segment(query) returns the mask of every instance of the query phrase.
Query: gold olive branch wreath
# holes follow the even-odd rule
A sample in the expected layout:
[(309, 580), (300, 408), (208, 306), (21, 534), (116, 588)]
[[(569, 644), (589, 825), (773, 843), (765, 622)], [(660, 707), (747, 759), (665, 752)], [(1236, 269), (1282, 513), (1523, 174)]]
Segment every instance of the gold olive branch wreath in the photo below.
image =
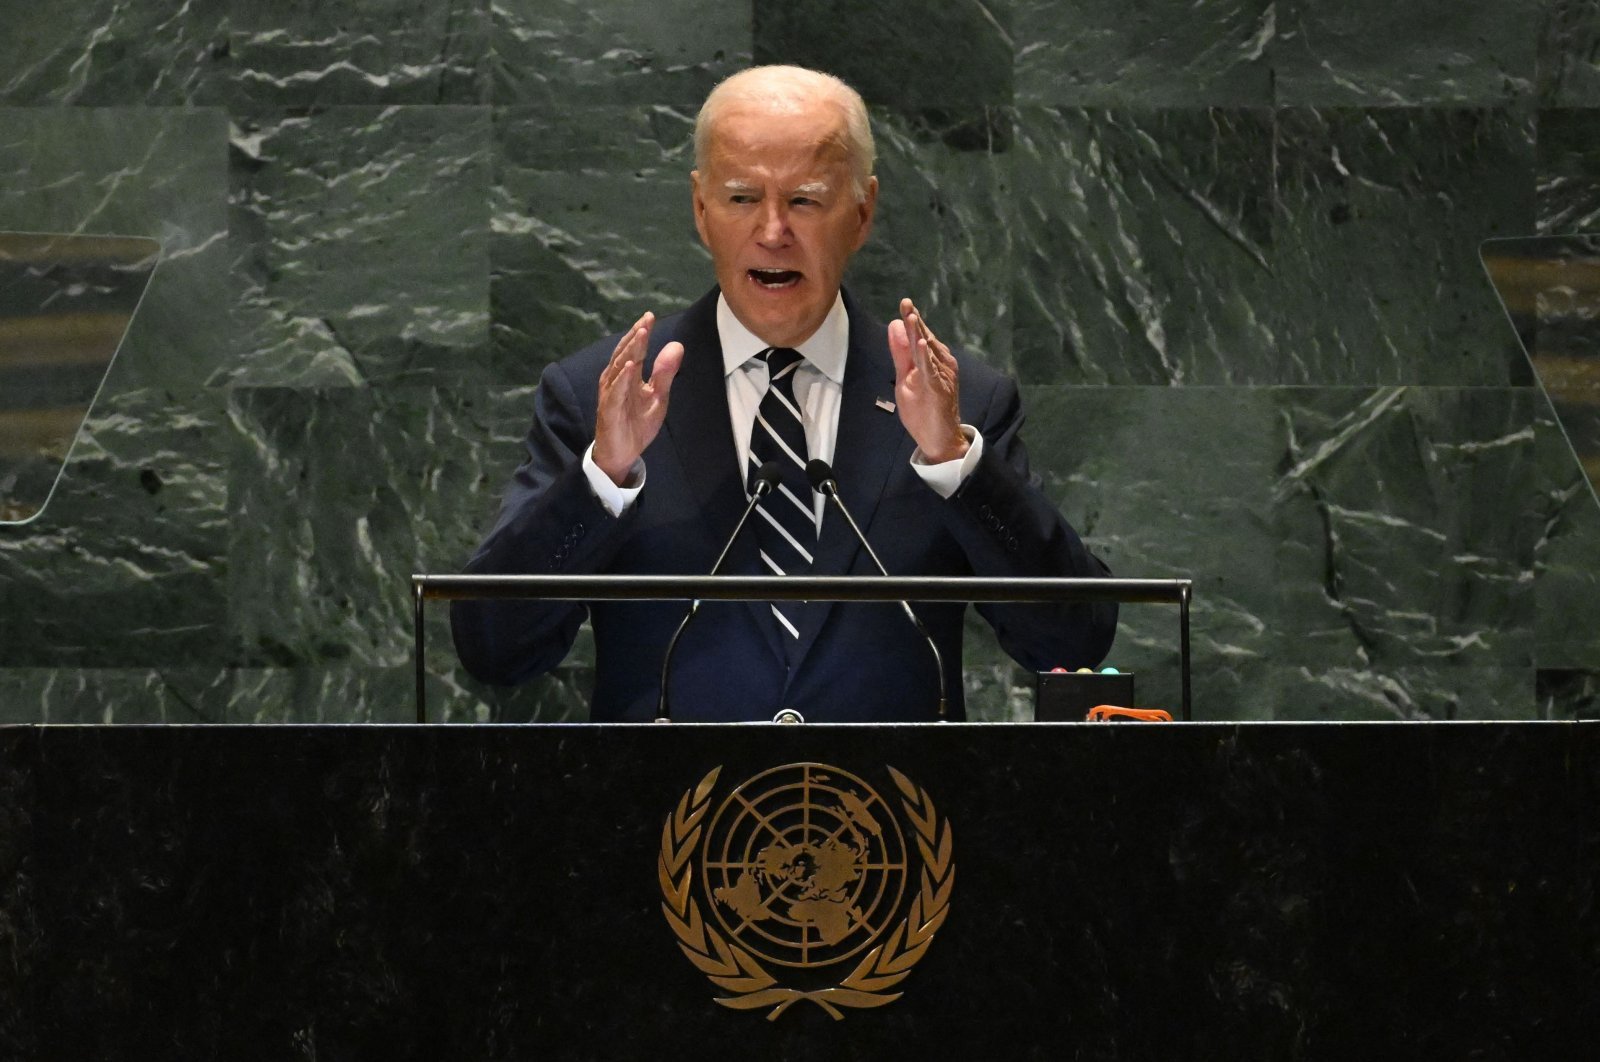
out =
[(871, 949), (848, 975), (834, 987), (807, 991), (782, 986), (748, 951), (728, 941), (701, 917), (698, 903), (691, 893), (693, 851), (701, 837), (703, 821), (720, 768), (713, 768), (692, 790), (686, 792), (664, 824), (657, 872), (663, 895), (663, 911), (685, 955), (715, 985), (733, 995), (714, 1000), (731, 1009), (750, 1010), (770, 1006), (769, 1022), (800, 999), (815, 1003), (838, 1021), (845, 1016), (840, 1008), (877, 1008), (900, 998), (902, 993), (885, 991), (902, 981), (922, 958), (947, 915), (954, 877), (952, 830), (947, 820), (941, 824), (929, 794), (893, 767), (887, 768), (903, 797), (905, 811), (914, 828), (923, 866), (920, 884), (906, 916), (883, 943)]

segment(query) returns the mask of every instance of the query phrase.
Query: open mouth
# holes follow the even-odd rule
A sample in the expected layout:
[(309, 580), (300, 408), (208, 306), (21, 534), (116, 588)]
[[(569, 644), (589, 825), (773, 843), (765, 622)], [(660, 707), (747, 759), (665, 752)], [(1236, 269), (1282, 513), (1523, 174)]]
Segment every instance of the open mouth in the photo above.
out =
[(753, 281), (764, 288), (771, 289), (778, 289), (794, 286), (801, 278), (801, 273), (793, 270), (781, 269), (752, 268), (746, 271)]

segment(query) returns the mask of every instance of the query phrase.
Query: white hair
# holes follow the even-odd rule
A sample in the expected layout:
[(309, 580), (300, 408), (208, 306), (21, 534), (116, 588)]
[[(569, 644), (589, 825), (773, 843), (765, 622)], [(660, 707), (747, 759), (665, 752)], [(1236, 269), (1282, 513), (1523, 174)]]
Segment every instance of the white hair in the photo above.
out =
[(857, 200), (864, 202), (875, 161), (875, 147), (864, 101), (857, 91), (836, 76), (796, 66), (770, 65), (749, 68), (732, 75), (713, 88), (698, 113), (694, 129), (695, 166), (702, 172), (706, 171), (712, 126), (723, 107), (735, 103), (748, 103), (795, 108), (822, 97), (838, 106), (844, 119), (845, 145), (852, 173), (852, 185)]

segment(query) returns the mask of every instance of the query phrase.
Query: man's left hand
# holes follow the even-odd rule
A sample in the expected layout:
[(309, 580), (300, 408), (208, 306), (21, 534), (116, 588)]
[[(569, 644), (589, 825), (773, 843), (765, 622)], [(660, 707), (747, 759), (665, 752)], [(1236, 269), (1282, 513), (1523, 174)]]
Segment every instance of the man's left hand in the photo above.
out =
[(888, 341), (896, 372), (896, 406), (902, 422), (928, 462), (939, 463), (964, 457), (969, 445), (960, 427), (957, 363), (947, 346), (936, 337), (909, 298), (900, 301), (900, 317), (888, 325)]

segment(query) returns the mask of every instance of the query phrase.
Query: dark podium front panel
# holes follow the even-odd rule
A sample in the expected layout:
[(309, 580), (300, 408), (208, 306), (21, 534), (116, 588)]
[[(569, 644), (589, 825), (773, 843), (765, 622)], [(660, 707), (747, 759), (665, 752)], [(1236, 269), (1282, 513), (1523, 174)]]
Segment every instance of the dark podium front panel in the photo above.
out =
[(11, 728), (0, 729), (0, 934), (0, 1056), (9, 1059), (479, 1059), (1506, 1058), (1578, 1058), (1599, 1036), (1600, 727), (1582, 724), (1105, 724), (863, 727), (722, 726)]

